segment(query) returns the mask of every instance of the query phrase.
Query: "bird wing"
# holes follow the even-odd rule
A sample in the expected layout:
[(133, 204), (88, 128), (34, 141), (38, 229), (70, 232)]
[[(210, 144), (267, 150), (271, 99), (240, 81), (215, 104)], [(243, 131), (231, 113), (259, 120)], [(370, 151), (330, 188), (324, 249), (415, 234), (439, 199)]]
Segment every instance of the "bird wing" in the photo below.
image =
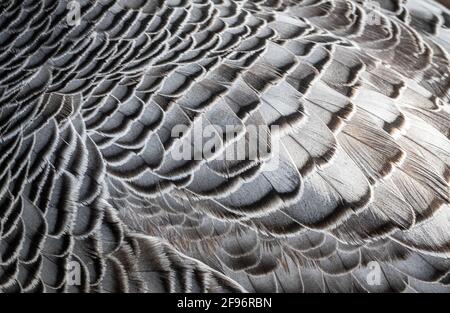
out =
[[(450, 67), (450, 11), (431, 0), (379, 0), (375, 1), (325, 0), (162, 0), (76, 1), (26, 0), (5, 2), (0, 9), (0, 222), (0, 291), (196, 291), (333, 292), (450, 291)], [(79, 269), (78, 283), (73, 284), (72, 269)]]

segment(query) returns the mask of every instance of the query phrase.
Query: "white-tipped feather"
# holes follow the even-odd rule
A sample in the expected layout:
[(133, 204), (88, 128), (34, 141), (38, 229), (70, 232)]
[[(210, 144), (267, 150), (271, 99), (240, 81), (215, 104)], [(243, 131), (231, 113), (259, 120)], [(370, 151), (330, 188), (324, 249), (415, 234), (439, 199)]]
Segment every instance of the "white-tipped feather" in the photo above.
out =
[[(432, 0), (375, 0), (358, 0), (258, 1), (248, 0), (156, 1), (124, 0), (80, 1), (80, 11), (63, 1), (14, 1), (0, 9), (0, 292), (437, 292), (450, 290), (450, 30), (448, 9)], [(80, 285), (72, 286), (65, 274), (74, 263), (80, 267)], [(375, 285), (368, 280), (375, 266), (380, 274)]]

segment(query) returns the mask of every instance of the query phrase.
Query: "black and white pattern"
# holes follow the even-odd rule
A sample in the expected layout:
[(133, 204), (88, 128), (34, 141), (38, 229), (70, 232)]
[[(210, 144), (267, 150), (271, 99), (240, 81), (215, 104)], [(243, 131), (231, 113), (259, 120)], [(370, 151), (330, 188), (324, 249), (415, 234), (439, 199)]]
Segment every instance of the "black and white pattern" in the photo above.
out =
[[(2, 0), (0, 6), (0, 292), (428, 292), (450, 292), (450, 10), (431, 0)], [(218, 148), (211, 155), (178, 160), (173, 153), (194, 146), (195, 130), (214, 127), (212, 136)], [(255, 158), (227, 159), (227, 150), (250, 145), (250, 129), (257, 127), (267, 136)], [(77, 285), (71, 282), (67, 274), (75, 263), (80, 271)], [(174, 138), (172, 129), (181, 125), (187, 130)], [(236, 131), (234, 136), (225, 136), (229, 125)]]

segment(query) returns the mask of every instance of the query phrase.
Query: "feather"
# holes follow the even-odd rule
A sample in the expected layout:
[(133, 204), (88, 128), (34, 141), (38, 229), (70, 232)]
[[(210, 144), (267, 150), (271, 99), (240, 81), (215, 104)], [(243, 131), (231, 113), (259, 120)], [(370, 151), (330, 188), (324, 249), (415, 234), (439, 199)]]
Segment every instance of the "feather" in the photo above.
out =
[[(273, 1), (229, 0), (220, 1), (128, 0), (80, 1), (79, 8), (64, 1), (11, 1), (0, 8), (0, 292), (449, 292), (450, 279), (449, 187), (450, 183), (450, 65), (449, 9), (432, 0), (380, 0), (374, 1), (344, 0)], [(79, 274), (74, 285), (69, 274), (75, 268)]]

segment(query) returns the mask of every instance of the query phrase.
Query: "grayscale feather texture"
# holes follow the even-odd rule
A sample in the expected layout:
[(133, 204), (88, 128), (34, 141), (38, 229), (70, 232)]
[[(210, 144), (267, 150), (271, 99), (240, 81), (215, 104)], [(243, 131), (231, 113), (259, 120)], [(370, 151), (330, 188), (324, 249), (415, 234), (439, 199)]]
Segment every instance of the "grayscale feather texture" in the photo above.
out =
[[(450, 10), (432, 0), (79, 0), (81, 17), (75, 26), (67, 22), (73, 17), (67, 0), (1, 1), (0, 13), (0, 292), (450, 292)], [(180, 161), (173, 158), (173, 152), (191, 145), (193, 129), (215, 125), (214, 139), (220, 148), (209, 157)], [(248, 143), (252, 127), (260, 127), (269, 135), (256, 159), (231, 160), (222, 157), (231, 149)], [(73, 286), (66, 276), (73, 261), (80, 265), (81, 281)], [(375, 261), (382, 274), (377, 285), (367, 281)], [(235, 138), (223, 137), (223, 130), (231, 124), (236, 130)], [(188, 131), (173, 139), (170, 132), (179, 124)], [(275, 170), (268, 168), (273, 159), (279, 163)], [(281, 148), (272, 151), (275, 141)]]

